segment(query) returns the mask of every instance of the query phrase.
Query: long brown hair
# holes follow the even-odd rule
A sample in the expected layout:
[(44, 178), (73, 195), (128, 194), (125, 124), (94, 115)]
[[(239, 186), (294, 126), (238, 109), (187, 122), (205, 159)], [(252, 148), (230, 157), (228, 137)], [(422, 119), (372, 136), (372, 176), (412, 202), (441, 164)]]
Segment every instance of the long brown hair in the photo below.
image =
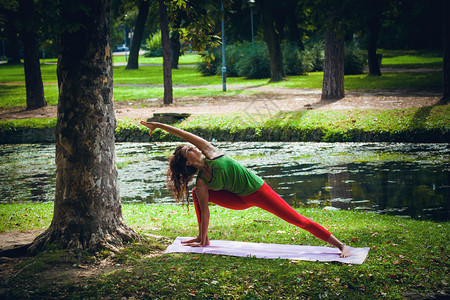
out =
[(182, 148), (186, 145), (180, 145), (175, 148), (173, 155), (169, 159), (169, 168), (167, 172), (166, 180), (168, 189), (171, 191), (177, 202), (183, 202), (184, 199), (186, 199), (186, 203), (189, 204), (189, 190), (188, 185), (192, 180), (198, 169), (192, 166), (187, 166), (186, 164), (187, 160), (181, 153)]

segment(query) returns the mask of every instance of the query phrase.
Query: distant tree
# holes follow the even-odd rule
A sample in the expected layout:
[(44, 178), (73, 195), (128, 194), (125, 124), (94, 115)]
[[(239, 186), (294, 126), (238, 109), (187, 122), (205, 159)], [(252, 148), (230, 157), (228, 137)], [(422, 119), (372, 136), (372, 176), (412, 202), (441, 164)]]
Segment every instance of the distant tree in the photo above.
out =
[(450, 103), (450, 18), (449, 14), (450, 8), (450, 2), (447, 0), (442, 0), (442, 6), (443, 28), (443, 96), (440, 103), (445, 104)]
[(140, 0), (139, 3), (139, 9), (138, 14), (135, 25), (133, 37), (131, 41), (130, 53), (127, 64), (126, 69), (138, 69), (139, 67), (138, 58), (139, 60), (139, 53), (144, 31), (145, 25), (149, 11), (150, 4), (150, 0)]
[(18, 64), (21, 62), (20, 59), (19, 34), (18, 35), (17, 23), (19, 23), (18, 5), (18, 1), (0, 0), (0, 26), (5, 29), (6, 47), (6, 53), (7, 59), (9, 64)]
[(39, 46), (37, 33), (38, 23), (38, 17), (35, 12), (34, 1), (32, 0), (19, 0), (19, 12), (21, 24), (20, 34), (23, 42), (24, 50), (24, 64), (25, 76), (27, 109), (33, 109), (47, 106), (45, 99), (42, 79), (40, 67)]
[(163, 103), (166, 105), (173, 103), (172, 73), (171, 68), (171, 60), (172, 58), (171, 53), (171, 49), (169, 33), (169, 23), (167, 11), (167, 6), (163, 0), (158, 0), (159, 2), (160, 21), (161, 35), (163, 58), (164, 87), (164, 96)]
[(171, 56), (172, 54), (171, 61), (171, 69), (178, 69), (179, 59), (181, 53), (180, 32), (177, 30), (180, 28), (184, 18), (186, 18), (186, 13), (182, 10), (177, 8), (176, 5), (171, 5), (172, 8), (171, 13), (171, 17), (172, 31), (170, 36)]
[(6, 54), (8, 62), (8, 64), (19, 64), (20, 62), (20, 49), (19, 44), (18, 31), (14, 18), (13, 18), (9, 16), (8, 15), (7, 20), (5, 25), (7, 34), (6, 49)]
[(358, 6), (359, 0), (345, 0), (341, 1), (327, 0), (306, 0), (308, 6), (311, 10), (315, 24), (320, 24), (319, 29), (325, 31), (324, 73), (321, 100), (337, 100), (345, 97), (344, 82), (344, 62), (345, 36), (355, 28), (357, 23), (357, 16), (358, 10), (353, 8)]
[(269, 54), (270, 62), (270, 67), (271, 75), (270, 82), (274, 82), (283, 80), (286, 76), (283, 65), (283, 60), (281, 48), (281, 44), (283, 28), (284, 24), (277, 19), (277, 14), (279, 11), (277, 8), (281, 3), (269, 0), (260, 0), (258, 2), (260, 6), (262, 18), (261, 22), (263, 27), (264, 39), (267, 45)]
[(386, 0), (379, 0), (375, 1), (367, 0), (366, 2), (367, 4), (364, 10), (366, 13), (367, 19), (366, 23), (368, 35), (368, 61), (369, 75), (374, 76), (381, 76), (380, 63), (377, 54), (377, 49), (378, 35), (380, 31), (383, 12)]
[(125, 242), (132, 241), (138, 237), (136, 233), (126, 225), (123, 218), (117, 180), (118, 174), (115, 159), (115, 131), (116, 123), (112, 96), (113, 86), (113, 76), (112, 57), (109, 42), (109, 22), (110, 0), (82, 0), (75, 2), (71, 0), (60, 0), (60, 18), (65, 24), (59, 36), (60, 50), (57, 71), (59, 91), (58, 113), (56, 131), (56, 184), (53, 219), (49, 228), (35, 239), (28, 249), (31, 253), (50, 243), (63, 247), (95, 250), (102, 248), (108, 248), (115, 251)]
[(325, 34), (324, 70), (321, 100), (337, 100), (342, 98), (345, 96), (344, 85), (344, 39), (341, 32), (333, 30), (327, 30)]

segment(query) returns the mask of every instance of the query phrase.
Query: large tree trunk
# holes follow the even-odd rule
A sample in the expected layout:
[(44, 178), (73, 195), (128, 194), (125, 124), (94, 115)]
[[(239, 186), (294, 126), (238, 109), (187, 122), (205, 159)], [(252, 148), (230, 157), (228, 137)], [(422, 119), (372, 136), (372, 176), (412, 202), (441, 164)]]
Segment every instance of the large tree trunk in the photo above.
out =
[(139, 53), (140, 47), (147, 18), (149, 12), (150, 0), (142, 0), (139, 6), (139, 10), (135, 26), (133, 38), (132, 39), (130, 53), (126, 69), (138, 69), (139, 67), (138, 58), (139, 60)]
[(57, 70), (59, 90), (58, 116), (56, 131), (56, 187), (53, 219), (49, 228), (35, 240), (28, 250), (32, 252), (48, 243), (56, 243), (62, 247), (94, 250), (104, 248), (117, 250), (123, 243), (137, 238), (137, 234), (126, 225), (123, 218), (117, 179), (118, 173), (115, 160), (115, 138), (114, 133), (116, 125), (113, 103), (113, 73), (111, 51), (109, 44), (109, 20), (110, 0), (83, 0), (75, 6), (71, 0), (61, 0), (61, 19), (72, 22), (60, 36), (60, 50)]
[(344, 87), (344, 41), (343, 37), (334, 31), (328, 30), (325, 34), (325, 42), (324, 65), (324, 72), (322, 92), (321, 100), (337, 100), (342, 98), (345, 96)]
[(280, 34), (281, 30), (280, 28), (276, 28), (276, 23), (274, 15), (275, 7), (273, 2), (269, 0), (260, 1), (262, 12), (262, 23), (263, 29), (264, 39), (268, 47), (270, 63), (271, 77), (270, 82), (274, 82), (283, 80), (285, 76), (281, 47), (281, 38)]
[(159, 0), (160, 23), (161, 31), (162, 48), (163, 56), (163, 62), (164, 84), (164, 99), (163, 101), (165, 105), (172, 104), (173, 102), (172, 82), (171, 59), (171, 50), (169, 34), (169, 24), (168, 20), (167, 7), (163, 0)]
[(450, 2), (447, 0), (443, 0), (443, 59), (443, 97), (439, 103), (446, 104), (450, 103), (450, 17), (448, 12), (450, 11)]
[(22, 26), (21, 33), (24, 49), (24, 65), (27, 102), (27, 109), (33, 109), (47, 106), (44, 95), (43, 85), (40, 67), (38, 42), (36, 30), (36, 24), (33, 24), (34, 16), (34, 7), (33, 0), (19, 0), (19, 10), (21, 14)]

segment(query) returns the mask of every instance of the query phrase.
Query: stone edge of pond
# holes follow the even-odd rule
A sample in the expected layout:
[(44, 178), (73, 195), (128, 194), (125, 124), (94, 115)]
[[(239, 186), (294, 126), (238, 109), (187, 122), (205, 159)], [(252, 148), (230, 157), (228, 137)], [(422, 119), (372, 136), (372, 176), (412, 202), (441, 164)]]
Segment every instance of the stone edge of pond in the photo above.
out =
[[(184, 128), (191, 132), (199, 135), (209, 140), (224, 141), (243, 141), (262, 142), (267, 141), (280, 142), (401, 142), (424, 143), (450, 143), (450, 131), (446, 128), (429, 130), (423, 129), (406, 129), (402, 131), (391, 132), (389, 131), (371, 132), (353, 129), (341, 132), (330, 132), (326, 130), (319, 129), (305, 130), (289, 130), (281, 128), (247, 128), (229, 130), (219, 129), (221, 130), (195, 127), (193, 128)], [(55, 127), (51, 126), (44, 128), (17, 127), (0, 130), (0, 144), (49, 143), (55, 143)], [(116, 129), (116, 142), (167, 142), (180, 141), (179, 139), (160, 131), (155, 131), (151, 137), (148, 135), (148, 131), (144, 128), (135, 127), (137, 128)]]

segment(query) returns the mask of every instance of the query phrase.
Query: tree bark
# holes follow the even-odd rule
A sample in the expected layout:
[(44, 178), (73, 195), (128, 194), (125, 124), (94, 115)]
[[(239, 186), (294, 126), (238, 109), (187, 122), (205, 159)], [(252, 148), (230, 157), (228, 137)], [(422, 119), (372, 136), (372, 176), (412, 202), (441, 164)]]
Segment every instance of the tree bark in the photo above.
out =
[(139, 10), (138, 15), (136, 21), (133, 37), (131, 43), (130, 53), (126, 69), (139, 69), (139, 62), (138, 64), (139, 57), (139, 52), (144, 30), (145, 25), (149, 11), (150, 1), (148, 0), (141, 0), (139, 6)]
[(369, 37), (368, 54), (368, 58), (369, 76), (381, 76), (380, 64), (377, 55), (377, 50), (378, 30), (375, 24), (369, 24)]
[(285, 73), (283, 65), (283, 61), (281, 47), (281, 37), (280, 35), (281, 29), (275, 27), (276, 21), (275, 22), (274, 12), (275, 8), (273, 2), (269, 0), (265, 0), (263, 1), (259, 1), (262, 11), (262, 23), (263, 29), (264, 39), (268, 47), (270, 63), (271, 77), (270, 82), (282, 81), (285, 77)]
[(322, 92), (321, 100), (336, 100), (341, 99), (345, 96), (344, 87), (344, 41), (343, 36), (334, 31), (328, 30), (325, 34), (325, 42), (324, 65), (324, 72)]
[(163, 0), (159, 0), (160, 23), (161, 31), (162, 48), (163, 56), (163, 62), (164, 84), (164, 98), (163, 103), (166, 105), (172, 104), (173, 102), (172, 79), (171, 62), (171, 50), (169, 34), (169, 24), (168, 20), (167, 7)]
[(80, 248), (94, 250), (106, 248), (116, 251), (123, 243), (138, 238), (137, 234), (126, 225), (123, 218), (117, 179), (118, 173), (115, 160), (115, 138), (114, 133), (116, 125), (113, 103), (113, 74), (111, 50), (109, 43), (109, 20), (110, 0), (82, 0), (76, 7), (71, 0), (61, 0), (61, 19), (70, 22), (60, 36), (60, 49), (57, 69), (59, 92), (58, 114), (56, 132), (56, 184), (53, 220), (50, 226), (44, 233), (37, 237), (29, 249), (30, 253), (49, 243), (56, 243), (63, 248)]
[(180, 40), (180, 36), (178, 32), (177, 31), (173, 31), (171, 36), (170, 39), (171, 49), (171, 53), (172, 57), (171, 58), (171, 69), (178, 69), (179, 60), (181, 48)]
[(380, 23), (382, 11), (382, 6), (381, 1), (372, 1), (371, 4), (370, 11), (368, 12), (369, 18), (367, 22), (367, 26), (369, 35), (368, 54), (368, 58), (369, 76), (381, 76), (380, 64), (377, 55), (377, 47), (378, 35), (380, 28), (381, 24)]
[(24, 65), (25, 77), (27, 109), (34, 109), (47, 106), (47, 104), (45, 100), (39, 58), (39, 48), (36, 30), (36, 24), (33, 24), (33, 20), (35, 19), (34, 6), (33, 0), (19, 0), (19, 9), (21, 16), (22, 25), (21, 34), (24, 50)]
[(450, 17), (448, 13), (450, 9), (450, 2), (447, 0), (443, 0), (443, 59), (443, 96), (440, 102), (442, 104), (446, 104), (450, 103)]

